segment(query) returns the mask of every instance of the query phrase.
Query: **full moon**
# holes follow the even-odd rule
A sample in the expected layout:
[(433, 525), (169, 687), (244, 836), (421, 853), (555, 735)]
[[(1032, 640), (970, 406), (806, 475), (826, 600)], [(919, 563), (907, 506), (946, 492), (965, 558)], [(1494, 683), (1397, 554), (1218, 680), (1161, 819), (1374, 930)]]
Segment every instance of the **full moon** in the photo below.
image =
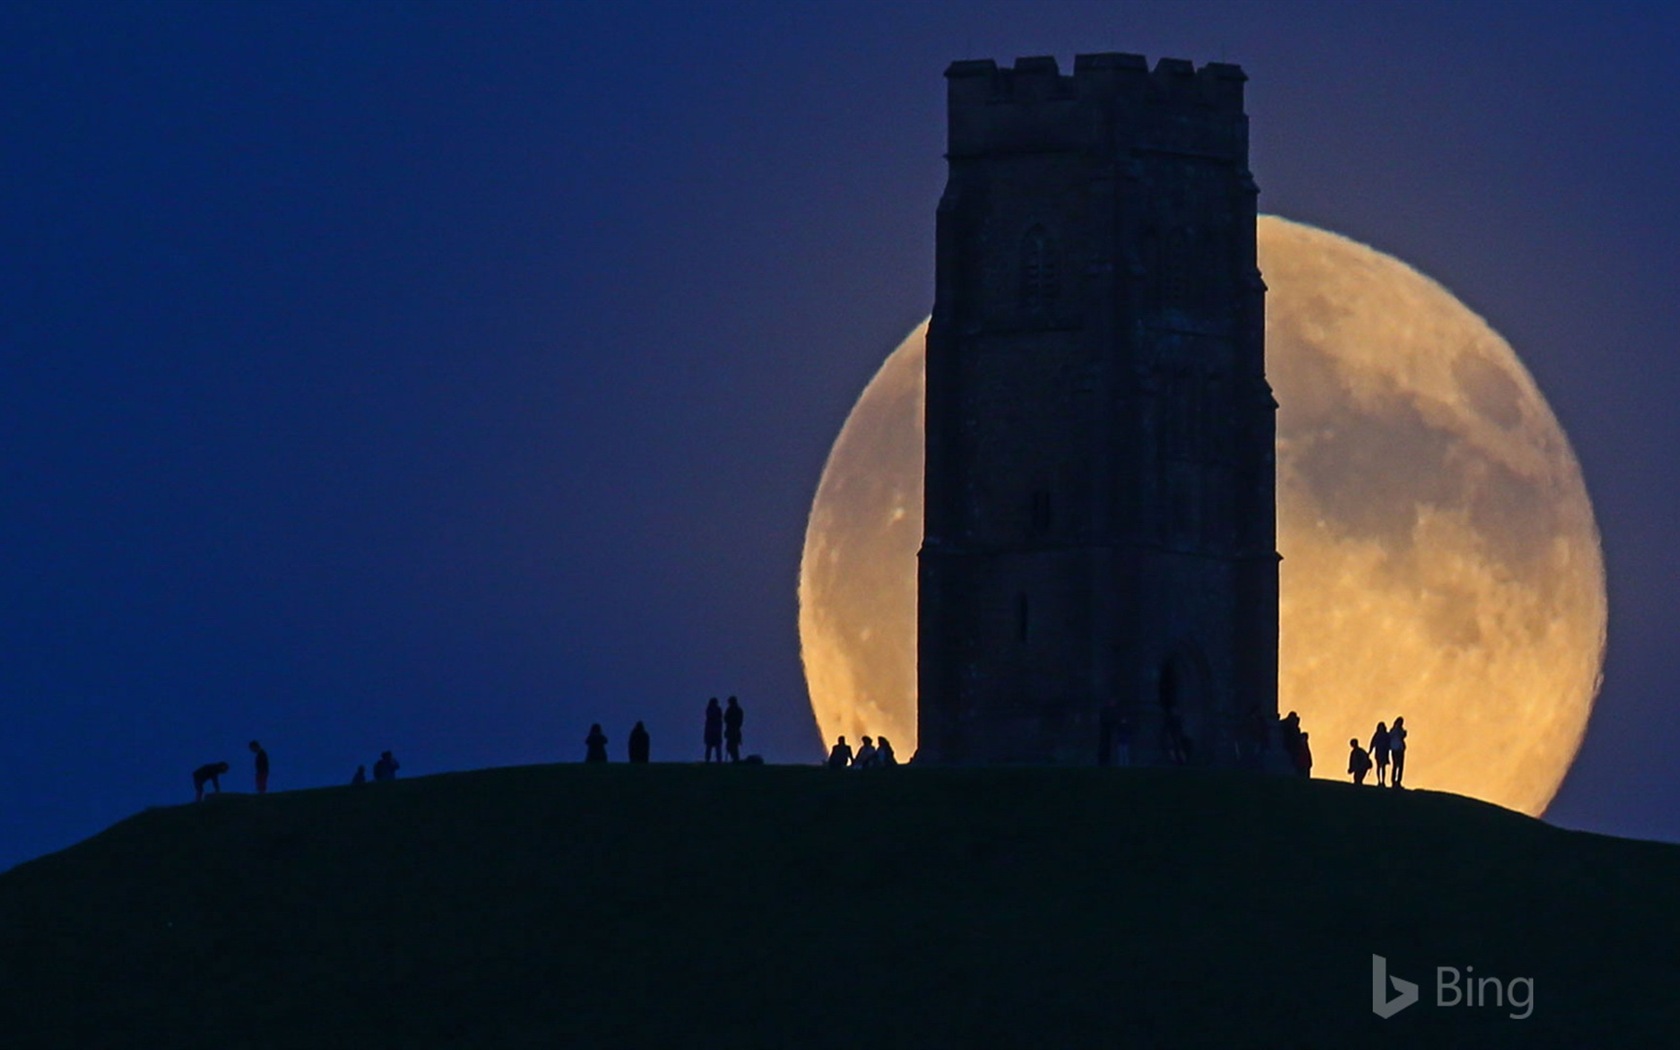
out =
[[(1266, 215), (1258, 223), (1259, 260), (1267, 283), (1266, 366), (1279, 403), (1277, 445), (1278, 525), (1281, 566), (1279, 710), (1297, 710), (1315, 745), (1315, 775), (1343, 778), (1348, 739), (1368, 741), (1376, 723), (1404, 715), (1409, 733), (1407, 786), (1452, 791), (1539, 816), (1555, 795), (1580, 745), (1600, 683), (1608, 607), (1599, 535), (1578, 463), (1556, 418), (1508, 343), (1438, 284), (1388, 255), (1326, 231)], [(807, 528), (799, 583), (800, 639), (812, 709), (824, 738), (887, 735), (903, 757), (916, 745), (916, 557), (922, 531), (924, 321), (886, 360), (846, 420), (823, 471)]]

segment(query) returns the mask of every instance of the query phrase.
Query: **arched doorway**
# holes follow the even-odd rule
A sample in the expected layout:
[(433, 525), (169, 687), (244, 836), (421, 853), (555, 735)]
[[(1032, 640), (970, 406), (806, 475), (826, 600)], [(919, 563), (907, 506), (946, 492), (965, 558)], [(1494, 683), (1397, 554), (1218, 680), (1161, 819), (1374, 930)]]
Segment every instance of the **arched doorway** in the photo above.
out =
[(1219, 724), (1212, 707), (1208, 670), (1199, 650), (1192, 644), (1176, 646), (1158, 670), (1156, 695), (1161, 725), (1159, 748), (1163, 761), (1175, 765), (1200, 764), (1212, 760)]

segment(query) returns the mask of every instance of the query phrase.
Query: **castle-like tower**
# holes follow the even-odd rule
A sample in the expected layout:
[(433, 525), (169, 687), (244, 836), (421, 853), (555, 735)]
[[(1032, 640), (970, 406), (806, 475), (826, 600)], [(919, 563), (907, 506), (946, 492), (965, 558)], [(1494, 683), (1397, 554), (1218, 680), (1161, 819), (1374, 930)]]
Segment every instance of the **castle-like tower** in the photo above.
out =
[(1234, 765), (1253, 761), (1248, 733), (1277, 719), (1278, 558), (1275, 538), (1274, 401), (1264, 373), (1264, 288), (1256, 263), (1256, 188), (1249, 171), (1241, 68), (1162, 59), (1152, 72), (1139, 55), (1077, 56), (1071, 77), (1051, 58), (956, 62), (948, 69), (948, 183), (938, 208), (936, 300), (927, 340), (925, 530), (919, 565), (919, 759), (940, 763), (1097, 763), (1103, 737), (1129, 733), (1132, 762)]

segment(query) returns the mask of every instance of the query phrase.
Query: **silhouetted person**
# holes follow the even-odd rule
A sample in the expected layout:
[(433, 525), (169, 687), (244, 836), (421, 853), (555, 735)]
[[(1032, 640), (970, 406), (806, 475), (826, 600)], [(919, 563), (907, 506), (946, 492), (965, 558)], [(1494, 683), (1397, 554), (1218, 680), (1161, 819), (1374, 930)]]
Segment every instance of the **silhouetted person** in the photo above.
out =
[(1279, 720), (1279, 740), (1291, 769), (1299, 770), (1301, 739), (1302, 735), (1298, 714), (1291, 710), (1285, 717)]
[(722, 750), (723, 734), (723, 712), (716, 697), (711, 697), (708, 702), (705, 714), (704, 732), (705, 762), (709, 763), (715, 760), (721, 763), (723, 756)]
[(382, 752), (380, 759), (375, 764), (373, 771), (373, 777), (376, 782), (393, 781), (400, 766), (390, 750)]
[(882, 736), (876, 739), (876, 765), (883, 767), (892, 767), (898, 764), (892, 746), (886, 737)]
[(1372, 760), (1357, 738), (1352, 738), (1350, 742), (1350, 752), (1348, 772), (1352, 775), (1354, 784), (1361, 786), (1366, 775), (1372, 767)]
[(847, 743), (844, 736), (840, 736), (831, 750), (826, 764), (829, 769), (845, 769), (851, 764), (853, 756), (852, 749)]
[(861, 745), (851, 763), (852, 768), (861, 769), (873, 768), (877, 759), (877, 749), (869, 736), (863, 736)]
[(212, 786), (216, 794), (220, 794), (219, 776), (228, 772), (230, 768), (228, 762), (218, 762), (204, 765), (195, 770), (193, 774), (193, 781), (195, 789), (195, 801), (202, 801), (204, 793), (204, 787), (207, 782)]
[(1392, 764), (1392, 787), (1397, 788), (1402, 787), (1403, 772), (1405, 763), (1407, 730), (1405, 730), (1403, 717), (1396, 717), (1389, 734), (1389, 741)]
[(599, 724), (593, 724), (585, 741), (586, 747), (586, 755), (585, 762), (590, 763), (604, 763), (608, 761), (606, 747), (608, 740)]
[(1384, 722), (1378, 722), (1368, 749), (1374, 759), (1376, 771), (1376, 782), (1378, 786), (1385, 786), (1387, 782), (1388, 767), (1390, 762), (1390, 731)]
[(628, 740), (628, 760), (632, 763), (645, 763), (649, 762), (650, 744), (649, 735), (643, 723), (638, 721), (630, 733)]
[(1301, 777), (1310, 777), (1313, 763), (1309, 742), (1310, 733), (1300, 732), (1298, 740), (1296, 754), (1296, 769)]
[(253, 740), (249, 744), (249, 749), (255, 756), (255, 783), (256, 793), (260, 795), (266, 793), (269, 775), (269, 757), (258, 741)]
[(744, 713), (735, 696), (729, 696), (727, 702), (727, 707), (723, 714), (724, 726), (724, 739), (731, 763), (740, 761), (740, 748), (742, 741), (742, 728), (744, 720)]
[(353, 785), (364, 785), (367, 781), (366, 769), (365, 765), (359, 765), (350, 783)]

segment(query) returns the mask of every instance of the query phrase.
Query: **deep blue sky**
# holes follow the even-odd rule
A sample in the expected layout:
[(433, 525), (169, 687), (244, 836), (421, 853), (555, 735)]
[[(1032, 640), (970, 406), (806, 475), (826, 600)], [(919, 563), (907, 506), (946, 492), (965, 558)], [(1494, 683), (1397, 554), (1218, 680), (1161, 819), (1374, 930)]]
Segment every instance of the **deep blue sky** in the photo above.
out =
[(1677, 317), (1680, 14), (1659, 7), (1522, 4), (792, 4), (5, 4), (0, 19), (0, 868), (76, 840), (142, 807), (182, 801), (194, 765), (225, 758), (248, 787), (247, 738), (266, 741), (280, 788), (337, 783), (390, 747), (413, 773), (578, 757), (589, 722), (605, 722), (616, 754), (631, 720), (647, 720), (657, 757), (693, 750), (705, 696), (738, 692), (749, 708), (749, 747), (778, 762), (814, 759), (819, 748), (798, 662), (793, 591), (805, 517), (829, 443), (873, 369), (930, 305), (934, 206), (943, 182), (943, 69), (953, 59), (1118, 50), (1243, 64), (1262, 208), (1349, 235), (1400, 257), (1449, 287), (1516, 346), (1572, 438), (1598, 511), (1610, 574), (1610, 648), (1604, 689), (1582, 756), (1548, 818), (1568, 826), (1680, 840), (1675, 583), (1680, 580), (1680, 321)]

